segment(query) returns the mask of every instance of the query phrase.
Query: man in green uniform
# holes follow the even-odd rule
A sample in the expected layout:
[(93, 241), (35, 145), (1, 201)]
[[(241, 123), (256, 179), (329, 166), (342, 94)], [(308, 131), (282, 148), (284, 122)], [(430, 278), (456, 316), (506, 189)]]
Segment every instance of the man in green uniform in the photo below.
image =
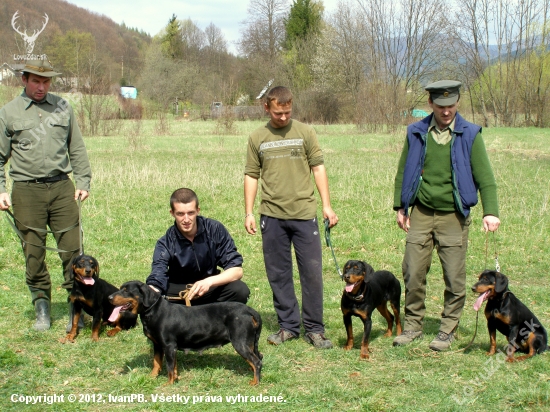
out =
[[(0, 210), (6, 210), (12, 205), (17, 226), (24, 238), (23, 249), (26, 261), (26, 282), (29, 288), (36, 314), (34, 329), (42, 331), (50, 328), (51, 279), (45, 261), (46, 230), (48, 226), (53, 233), (59, 249), (64, 271), (64, 280), (62, 287), (69, 290), (72, 286), (70, 263), (79, 252), (79, 214), (76, 199), (85, 200), (88, 196), (91, 178), (91, 169), (83, 139), (70, 104), (61, 97), (48, 93), (53, 77), (57, 75), (48, 60), (34, 60), (27, 62), (22, 71), (23, 93), (0, 109)], [(5, 163), (10, 160), (10, 176), (13, 180), (11, 199), (6, 189)], [(67, 175), (72, 172), (77, 188)], [(38, 231), (31, 228), (44, 230)]]
[(429, 104), (433, 111), (431, 115), (409, 126), (395, 181), (394, 208), (397, 212), (397, 224), (407, 233), (403, 269), (405, 288), (405, 320), (403, 333), (394, 339), (393, 346), (404, 345), (422, 337), (423, 318), (425, 314), (426, 276), (431, 264), (433, 247), (437, 250), (442, 266), (445, 284), (444, 305), (439, 332), (429, 346), (432, 350), (442, 351), (450, 348), (464, 306), (466, 294), (466, 256), (469, 226), (471, 221), (470, 210), (478, 201), (477, 192), (480, 192), (483, 208), (483, 226), (485, 231), (496, 231), (499, 226), (497, 193), (495, 180), (481, 134), (481, 127), (466, 121), (457, 113), (461, 82), (449, 80), (441, 80), (425, 87), (429, 94)]

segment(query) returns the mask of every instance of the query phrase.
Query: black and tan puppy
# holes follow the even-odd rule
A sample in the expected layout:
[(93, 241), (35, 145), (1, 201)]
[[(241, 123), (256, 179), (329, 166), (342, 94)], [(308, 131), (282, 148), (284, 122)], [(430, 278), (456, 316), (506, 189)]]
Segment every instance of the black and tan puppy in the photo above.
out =
[(102, 323), (115, 327), (107, 332), (108, 336), (113, 336), (123, 329), (130, 329), (136, 325), (137, 315), (127, 311), (121, 311), (109, 302), (108, 296), (117, 291), (116, 287), (102, 279), (99, 278), (99, 265), (97, 261), (94, 257), (87, 255), (79, 255), (73, 259), (71, 266), (73, 278), (73, 286), (69, 298), (74, 306), (71, 330), (67, 333), (66, 338), (61, 340), (63, 343), (67, 340), (73, 343), (78, 333), (78, 323), (83, 309), (87, 313), (92, 316), (92, 340), (99, 341), (99, 333)]
[(262, 326), (261, 316), (253, 309), (244, 304), (236, 302), (223, 302), (189, 307), (184, 305), (172, 304), (165, 300), (162, 295), (140, 281), (131, 281), (122, 285), (119, 291), (111, 295), (109, 299), (113, 305), (123, 306), (125, 311), (130, 311), (140, 315), (144, 333), (153, 343), (154, 353), (152, 376), (156, 378), (161, 370), (165, 355), (169, 384), (178, 379), (176, 350), (190, 351), (198, 351), (231, 343), (237, 352), (251, 365), (254, 375), (251, 385), (257, 385), (260, 381), (262, 362), (262, 355), (257, 348)]
[[(387, 321), (388, 326), (384, 336), (388, 337), (392, 335), (394, 319), (396, 323), (396, 332), (399, 336), (402, 330), (400, 318), (400, 306), (401, 286), (396, 277), (390, 271), (374, 271), (370, 265), (362, 261), (356, 260), (350, 260), (345, 264), (343, 278), (346, 284), (341, 301), (341, 308), (347, 333), (347, 342), (343, 349), (350, 350), (353, 346), (352, 316), (357, 316), (363, 321), (364, 331), (361, 348), (360, 358), (369, 359), (369, 337), (371, 332), (372, 322), (371, 318), (373, 312), (376, 308)], [(394, 315), (390, 313), (387, 306), (389, 301)]]
[[(480, 295), (473, 307), (478, 311), (484, 301), (488, 301), (484, 312), (487, 319), (487, 324), (490, 337), (490, 348), (486, 355), (492, 355), (496, 353), (496, 330), (507, 337), (509, 344), (506, 349), (507, 357), (507, 362), (520, 361), (541, 353), (548, 349), (547, 340), (547, 332), (536, 317), (508, 288), (508, 278), (500, 272), (485, 270), (481, 274), (477, 283), (472, 286), (472, 290)], [(527, 354), (516, 358), (514, 354), (517, 350)]]

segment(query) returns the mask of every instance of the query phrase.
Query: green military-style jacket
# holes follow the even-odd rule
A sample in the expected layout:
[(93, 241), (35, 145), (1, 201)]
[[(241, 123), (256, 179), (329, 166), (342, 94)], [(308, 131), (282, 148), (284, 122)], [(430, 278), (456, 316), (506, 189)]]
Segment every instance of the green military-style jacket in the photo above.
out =
[(72, 108), (67, 100), (48, 92), (46, 99), (39, 103), (32, 101), (24, 92), (0, 109), (0, 193), (6, 193), (6, 185), (5, 164), (10, 160), (10, 177), (15, 181), (26, 181), (40, 178), (56, 176), (62, 173), (73, 173), (76, 189), (90, 191), (91, 169), (84, 142)]

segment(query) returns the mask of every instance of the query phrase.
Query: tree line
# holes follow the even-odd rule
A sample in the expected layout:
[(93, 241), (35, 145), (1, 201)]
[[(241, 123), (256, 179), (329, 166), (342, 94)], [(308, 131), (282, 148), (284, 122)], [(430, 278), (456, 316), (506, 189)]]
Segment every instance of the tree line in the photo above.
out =
[(236, 45), (238, 55), (231, 54), (222, 30), (212, 23), (203, 29), (190, 19), (181, 20), (174, 13), (160, 32), (150, 39), (137, 30), (123, 27), (119, 35), (123, 40), (119, 56), (98, 52), (107, 39), (101, 40), (98, 34), (75, 29), (57, 33), (44, 46), (56, 66), (64, 68), (66, 87), (76, 87), (96, 94), (107, 93), (113, 85), (136, 85), (145, 98), (155, 104), (159, 112), (167, 113), (176, 99), (189, 107), (202, 107), (206, 112), (213, 101), (220, 101), (227, 105), (257, 105), (256, 97), (269, 80), (291, 87), (295, 96), (296, 115), (303, 120), (328, 123), (353, 122), (366, 131), (392, 130), (409, 121), (414, 108), (426, 108), (426, 94), (423, 88), (427, 83), (446, 78), (463, 81), (461, 112), (484, 126), (527, 126), (546, 127), (550, 124), (549, 102), (550, 76), (549, 32), (550, 0), (464, 0), (460, 1), (428, 0), (342, 0), (334, 12), (326, 13), (322, 0), (250, 0), (246, 17), (241, 23), (241, 35)]
[[(221, 31), (213, 25), (202, 31), (190, 20), (180, 20), (174, 15), (162, 32), (153, 39), (145, 60), (142, 81), (143, 90), (158, 99), (171, 97), (167, 90), (200, 105), (219, 99), (227, 104), (254, 104), (254, 98), (269, 79), (290, 86), (294, 92), (299, 116), (307, 121), (334, 122), (353, 122), (367, 130), (388, 130), (410, 121), (407, 117), (416, 108), (426, 108), (426, 94), (423, 88), (427, 83), (446, 78), (463, 81), (462, 111), (483, 126), (548, 126), (550, 122), (549, 104), (550, 74), (549, 32), (550, 0), (465, 0), (452, 2), (441, 0), (342, 0), (334, 13), (325, 13), (322, 0), (250, 0), (246, 19), (242, 23), (237, 57), (230, 55)], [(158, 81), (159, 70), (172, 76)], [(164, 87), (157, 87), (161, 81), (166, 83)]]

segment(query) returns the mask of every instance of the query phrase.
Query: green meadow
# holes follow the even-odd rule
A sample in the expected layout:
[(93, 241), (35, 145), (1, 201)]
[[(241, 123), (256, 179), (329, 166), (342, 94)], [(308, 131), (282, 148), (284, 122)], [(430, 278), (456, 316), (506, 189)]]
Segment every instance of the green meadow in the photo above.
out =
[[(363, 328), (359, 319), (354, 318), (355, 348), (346, 352), (342, 348), (346, 340), (340, 305), (343, 283), (338, 276), (330, 249), (323, 244), (325, 321), (327, 334), (336, 348), (318, 351), (301, 339), (276, 347), (267, 344), (266, 337), (278, 328), (262, 257), (261, 235), (249, 236), (244, 228), (243, 174), (248, 134), (262, 122), (236, 122), (233, 134), (220, 134), (215, 121), (170, 121), (168, 135), (158, 135), (153, 122), (124, 122), (119, 136), (85, 138), (93, 172), (91, 197), (82, 206), (85, 251), (99, 259), (101, 277), (117, 286), (128, 280), (146, 280), (155, 243), (172, 223), (169, 213), (169, 195), (179, 187), (192, 187), (200, 198), (201, 214), (224, 222), (244, 258), (244, 278), (252, 291), (248, 304), (260, 313), (264, 324), (259, 347), (264, 356), (261, 385), (248, 386), (253, 374), (246, 362), (228, 345), (199, 354), (178, 352), (179, 382), (168, 387), (165, 368), (157, 379), (151, 378), (152, 346), (142, 332), (141, 324), (110, 339), (103, 329), (99, 342), (92, 342), (90, 319), (73, 344), (61, 344), (67, 321), (67, 295), (59, 286), (62, 280), (59, 258), (49, 251), (47, 259), (53, 281), (52, 328), (43, 333), (33, 331), (34, 311), (24, 279), (24, 262), (19, 242), (4, 218), (0, 225), (0, 410), (59, 411), (269, 410), (278, 411), (467, 411), (550, 410), (550, 376), (547, 353), (519, 363), (504, 363), (502, 355), (487, 358), (489, 339), (483, 312), (480, 316), (477, 336), (471, 347), (464, 351), (476, 328), (475, 293), (469, 293), (452, 353), (433, 353), (427, 346), (438, 331), (444, 288), (440, 266), (435, 252), (429, 277), (424, 339), (405, 347), (392, 348), (392, 338), (383, 338), (384, 320), (377, 311), (373, 316), (369, 361), (359, 360), (359, 349)], [(518, 129), (488, 128), (482, 132), (497, 180), (502, 226), (494, 236), (483, 233), (481, 204), (474, 208), (467, 265), (469, 286), (485, 268), (495, 269), (495, 254), (502, 272), (510, 278), (510, 288), (536, 315), (546, 328), (550, 327), (550, 241), (550, 130), (532, 128)], [(340, 223), (330, 232), (340, 268), (349, 259), (365, 260), (377, 270), (391, 270), (402, 283), (401, 264), (406, 236), (397, 226), (392, 208), (393, 180), (405, 134), (363, 134), (351, 125), (316, 126), (329, 176), (332, 204)], [(497, 347), (502, 350), (507, 343), (504, 335), (497, 334)], [(25, 404), (27, 396), (44, 396), (37, 404)], [(297, 272), (294, 285), (301, 296)], [(58, 403), (48, 405), (56, 394)]]

